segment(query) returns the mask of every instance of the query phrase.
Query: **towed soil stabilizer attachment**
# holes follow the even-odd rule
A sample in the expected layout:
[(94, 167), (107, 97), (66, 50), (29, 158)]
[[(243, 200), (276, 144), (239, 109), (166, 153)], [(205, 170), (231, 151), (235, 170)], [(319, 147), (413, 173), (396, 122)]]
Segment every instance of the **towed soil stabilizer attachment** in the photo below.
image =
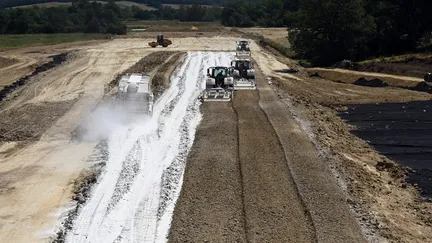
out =
[(234, 93), (233, 87), (234, 83), (233, 74), (233, 68), (218, 66), (220, 67), (211, 67), (207, 69), (206, 88), (204, 92), (203, 97), (204, 102), (211, 101), (221, 101), (226, 102), (231, 101)]
[(135, 73), (133, 74), (127, 74), (123, 76), (119, 82), (117, 97), (117, 102), (123, 110), (127, 113), (141, 115), (152, 115), (154, 98), (151, 89), (150, 77), (148, 75)]
[(254, 70), (252, 62), (250, 59), (243, 59), (237, 58), (231, 62), (231, 66), (233, 69), (234, 86), (234, 90), (256, 90), (255, 70)]

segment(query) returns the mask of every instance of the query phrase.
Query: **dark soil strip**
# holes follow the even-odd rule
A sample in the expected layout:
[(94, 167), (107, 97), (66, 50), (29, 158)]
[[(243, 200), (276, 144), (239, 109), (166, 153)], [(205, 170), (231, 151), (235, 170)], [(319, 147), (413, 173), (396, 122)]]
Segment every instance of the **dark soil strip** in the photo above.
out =
[(408, 171), (409, 176), (408, 181), (414, 184), (418, 184), (422, 190), (422, 195), (432, 198), (432, 101), (416, 101), (418, 102), (376, 104), (350, 105), (346, 111), (340, 111), (338, 114), (350, 124), (355, 126), (354, 134), (366, 141), (376, 149), (380, 153), (397, 162), (402, 166), (411, 167)]
[(156, 98), (160, 97), (164, 91), (170, 84), (170, 80), (169, 80), (172, 75), (173, 71), (178, 67), (186, 53), (182, 52), (179, 52), (170, 57), (170, 59), (159, 67), (152, 79), (152, 89), (154, 94)]
[(260, 99), (259, 103), (266, 114), (277, 135), (285, 154), (286, 162), (290, 171), (296, 187), (305, 207), (309, 214), (315, 231), (317, 241), (329, 243), (362, 242), (366, 242), (358, 222), (351, 213), (343, 193), (336, 182), (333, 175), (327, 165), (319, 156), (317, 150), (307, 135), (296, 122), (287, 107), (280, 101), (278, 97), (268, 84), (264, 83), (264, 77), (258, 68), (256, 70)]
[(420, 82), (416, 81), (408, 80), (392, 77), (378, 77), (374, 78), (373, 75), (363, 74), (346, 73), (340, 72), (330, 69), (324, 70), (312, 71), (313, 69), (309, 70), (313, 72), (308, 73), (310, 77), (316, 77), (321, 78), (338, 83), (353, 84), (361, 86), (380, 87), (384, 87), (388, 86), (417, 91), (423, 92), (427, 93), (432, 94), (432, 87), (430, 83), (426, 82)]
[(284, 153), (277, 136), (263, 111), (258, 104), (259, 96), (257, 91), (236, 92), (233, 104), (238, 114), (240, 160), (243, 172), (246, 219), (248, 227), (247, 231), (249, 242), (314, 242), (314, 231), (297, 192), (288, 168)]
[(150, 72), (154, 70), (166, 60), (176, 52), (170, 51), (158, 51), (150, 54), (144, 57), (132, 66), (123, 72), (117, 75), (108, 85), (108, 90), (110, 90), (118, 85), (118, 83), (121, 77), (122, 76), (128, 73), (145, 73), (149, 74)]
[(169, 238), (169, 242), (246, 242), (242, 199), (242, 185), (238, 160), (237, 133), (237, 118), (230, 104), (216, 102), (202, 104), (203, 119), (197, 129), (195, 142), (188, 157), (181, 193), (175, 208)]
[(15, 58), (13, 59), (5, 58), (1, 56), (0, 57), (0, 68), (4, 68), (12, 65), (18, 62)]
[(61, 64), (67, 60), (67, 53), (63, 53), (58, 55), (52, 56), (53, 60), (38, 67), (30, 74), (23, 77), (13, 83), (9, 85), (4, 87), (0, 92), (0, 102), (4, 100), (8, 94), (12, 93), (15, 90), (21, 86), (25, 85), (29, 80), (32, 77), (42, 72), (44, 72), (57, 66)]

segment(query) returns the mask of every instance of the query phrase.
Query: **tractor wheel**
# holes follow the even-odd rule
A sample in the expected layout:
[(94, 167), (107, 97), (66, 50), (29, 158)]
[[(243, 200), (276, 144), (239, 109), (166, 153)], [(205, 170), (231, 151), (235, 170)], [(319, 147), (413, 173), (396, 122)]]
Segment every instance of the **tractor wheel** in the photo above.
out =
[(162, 43), (162, 47), (168, 47), (168, 44), (166, 43)]
[(148, 43), (149, 45), (150, 46), (153, 48), (156, 48), (158, 44), (157, 42), (152, 42)]

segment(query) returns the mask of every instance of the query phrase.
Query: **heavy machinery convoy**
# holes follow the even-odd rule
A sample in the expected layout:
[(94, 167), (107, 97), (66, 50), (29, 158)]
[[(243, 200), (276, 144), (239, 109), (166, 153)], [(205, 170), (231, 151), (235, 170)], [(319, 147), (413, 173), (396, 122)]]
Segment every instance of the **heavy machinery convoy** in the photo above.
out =
[(207, 69), (206, 88), (203, 95), (203, 99), (205, 102), (210, 101), (230, 101), (233, 99), (235, 90), (255, 90), (256, 88), (255, 72), (251, 58), (250, 43), (246, 40), (239, 41), (236, 41), (236, 55), (228, 68), (227, 66), (210, 67)]

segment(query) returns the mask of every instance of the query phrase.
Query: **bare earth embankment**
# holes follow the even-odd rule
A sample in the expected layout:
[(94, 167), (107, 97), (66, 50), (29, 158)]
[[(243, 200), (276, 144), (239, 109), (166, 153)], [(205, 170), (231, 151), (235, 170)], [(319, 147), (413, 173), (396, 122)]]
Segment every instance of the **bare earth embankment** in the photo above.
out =
[[(338, 112), (344, 112), (346, 104), (367, 104), (390, 103), (430, 100), (431, 95), (423, 92), (419, 92), (396, 87), (397, 85), (407, 86), (414, 82), (418, 82), (414, 78), (370, 73), (355, 72), (348, 70), (333, 70), (315, 69), (321, 77), (308, 77), (300, 73), (301, 80), (289, 78), (273, 78), (274, 89), (316, 146), (321, 150), (321, 155), (327, 162), (347, 194), (350, 206), (356, 213), (358, 219), (371, 231), (373, 238), (380, 241), (401, 242), (424, 242), (431, 237), (432, 232), (431, 221), (431, 204), (420, 200), (418, 190), (406, 183), (408, 173), (390, 159), (378, 153), (369, 143), (350, 133), (356, 128), (346, 123), (338, 117)], [(389, 87), (365, 87), (352, 84), (352, 82), (361, 77), (381, 78), (389, 83)]]

